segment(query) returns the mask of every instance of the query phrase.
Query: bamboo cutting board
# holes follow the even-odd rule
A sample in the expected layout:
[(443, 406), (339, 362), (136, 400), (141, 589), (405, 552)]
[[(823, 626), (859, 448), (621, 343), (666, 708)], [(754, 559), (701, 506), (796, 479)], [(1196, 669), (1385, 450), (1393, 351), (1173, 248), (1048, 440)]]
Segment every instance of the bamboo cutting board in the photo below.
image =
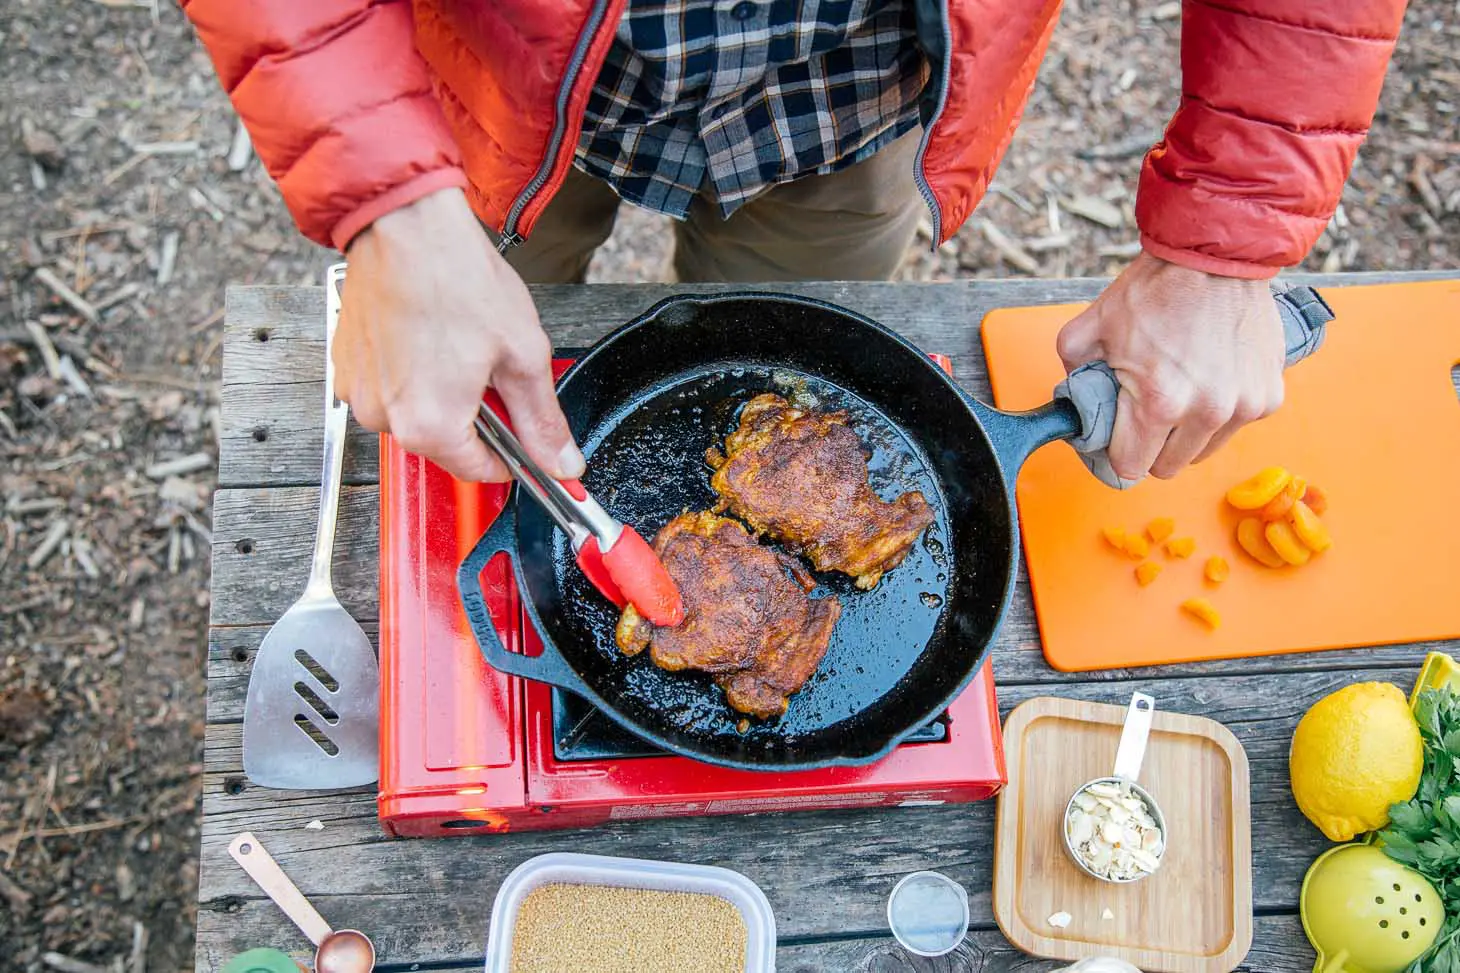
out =
[[(1072, 449), (1061, 443), (1039, 450), (1027, 463), (1016, 486), (1024, 546), (1046, 660), (1057, 670), (1077, 671), (1458, 637), (1460, 628), (1460, 517), (1454, 516), (1454, 498), (1460, 497), (1460, 406), (1450, 372), (1460, 361), (1460, 280), (1320, 289), (1337, 315), (1318, 354), (1288, 371), (1285, 406), (1274, 416), (1244, 428), (1215, 456), (1168, 481), (1149, 479), (1126, 491), (1111, 490), (1089, 475)], [(1335, 545), (1303, 568), (1274, 571), (1252, 563), (1234, 541), (1237, 516), (1222, 500), (1228, 487), (1271, 465), (1282, 465), (1325, 489), (1331, 502), (1324, 519)], [(1054, 347), (1057, 332), (1083, 305), (995, 310), (984, 319), (983, 339), (995, 401), (1000, 408), (1018, 410), (1043, 405), (1064, 373)], [(1144, 589), (1134, 579), (1135, 564), (1105, 545), (1100, 530), (1109, 524), (1137, 531), (1157, 516), (1174, 517), (1178, 534), (1196, 538), (1197, 553), (1185, 562), (1152, 552), (1165, 571)], [(1183, 599), (1205, 595), (1223, 613), (1220, 629), (1211, 633), (1178, 609)], [(1219, 553), (1232, 565), (1231, 577), (1216, 589), (1202, 581), (1203, 561)]]
[[(1069, 858), (1061, 837), (1063, 814), (1071, 795), (1087, 780), (1111, 774), (1127, 707), (1044, 697), (1029, 700), (1011, 711), (1004, 728), (1009, 783), (999, 797), (995, 833), (994, 914), (1006, 938), (1019, 949), (1040, 957), (1071, 961), (1098, 955), (1119, 957), (1148, 973), (1225, 973), (1240, 964), (1253, 942), (1248, 761), (1240, 742), (1224, 727), (1210, 719), (1156, 710), (1139, 781), (1159, 804), (1167, 821), (1169, 845), (1159, 870), (1145, 880), (1123, 885), (1106, 884), (1083, 873)], [(1060, 911), (1072, 916), (1069, 926), (1056, 929), (1047, 920)]]

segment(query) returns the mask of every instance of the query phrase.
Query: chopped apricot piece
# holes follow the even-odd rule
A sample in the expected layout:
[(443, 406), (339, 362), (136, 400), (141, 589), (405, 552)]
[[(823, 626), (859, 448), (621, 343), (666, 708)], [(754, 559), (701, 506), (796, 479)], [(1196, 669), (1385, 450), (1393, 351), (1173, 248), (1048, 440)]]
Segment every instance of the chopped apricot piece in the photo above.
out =
[(1230, 573), (1230, 568), (1226, 560), (1219, 555), (1213, 555), (1207, 559), (1204, 568), (1204, 576), (1212, 583), (1219, 584), (1226, 580)]
[(1102, 529), (1103, 536), (1107, 543), (1117, 551), (1121, 553), (1125, 553), (1126, 532), (1124, 528), (1120, 527), (1107, 526)]
[(1300, 499), (1311, 509), (1313, 513), (1321, 517), (1327, 511), (1328, 499), (1326, 493), (1319, 487), (1315, 485), (1309, 485)]
[(1283, 467), (1269, 467), (1230, 489), (1225, 497), (1233, 507), (1244, 510), (1259, 510), (1279, 495), (1292, 479), (1292, 475)]
[(1204, 624), (1210, 629), (1214, 630), (1219, 627), (1221, 619), (1220, 613), (1210, 601), (1204, 598), (1191, 598), (1181, 603), (1181, 609)]
[(1301, 500), (1296, 502), (1290, 516), (1290, 521), (1293, 531), (1301, 542), (1314, 553), (1320, 553), (1332, 546), (1332, 538), (1326, 527), (1308, 505)]
[(1165, 546), (1167, 554), (1171, 557), (1184, 559), (1189, 557), (1196, 551), (1196, 542), (1194, 538), (1188, 537), (1170, 539)]
[(1144, 560), (1148, 555), (1150, 550), (1149, 545), (1145, 537), (1138, 533), (1131, 533), (1126, 535), (1125, 542), (1125, 550), (1130, 557), (1136, 560)]
[(1159, 575), (1163, 569), (1161, 565), (1154, 561), (1146, 561), (1139, 565), (1135, 570), (1135, 575), (1137, 580), (1142, 587), (1146, 586), (1153, 582)]
[(1167, 539), (1174, 532), (1175, 524), (1174, 519), (1167, 517), (1162, 517), (1152, 520), (1146, 527), (1147, 534), (1152, 542), (1158, 544)]
[(1264, 521), (1271, 522), (1284, 519), (1301, 496), (1306, 486), (1302, 484), (1301, 478), (1295, 477), (1283, 489), (1278, 495), (1262, 507), (1259, 515)]
[(1267, 524), (1264, 530), (1264, 535), (1268, 542), (1283, 560), (1292, 565), (1299, 566), (1306, 564), (1311, 557), (1311, 551), (1298, 537), (1290, 524), (1286, 520)]
[(1249, 517), (1240, 522), (1237, 529), (1237, 537), (1239, 545), (1253, 559), (1270, 568), (1283, 568), (1287, 563), (1273, 548), (1267, 539), (1264, 530), (1264, 524), (1258, 517)]

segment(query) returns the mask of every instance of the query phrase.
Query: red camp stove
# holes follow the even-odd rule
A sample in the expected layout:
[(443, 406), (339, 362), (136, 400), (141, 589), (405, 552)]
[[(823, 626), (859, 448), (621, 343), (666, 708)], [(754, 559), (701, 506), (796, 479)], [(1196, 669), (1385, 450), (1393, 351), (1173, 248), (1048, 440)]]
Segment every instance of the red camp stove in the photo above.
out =
[[(997, 794), (1006, 779), (993, 678), (987, 663), (950, 707), (875, 765), (766, 773), (727, 768), (657, 751), (568, 692), (498, 672), (485, 662), (465, 619), (456, 584), (457, 567), (506, 502), (506, 486), (463, 483), (403, 450), (387, 435), (380, 442), (381, 600), (380, 655), (382, 686), (379, 815), (386, 832), (399, 836), (428, 836), (590, 826), (609, 821), (678, 816), (867, 807), (921, 806), (983, 799)], [(482, 576), (489, 605), (508, 649), (534, 655), (541, 649), (523, 611), (508, 562), (500, 556)], [(555, 361), (558, 375), (572, 362)]]

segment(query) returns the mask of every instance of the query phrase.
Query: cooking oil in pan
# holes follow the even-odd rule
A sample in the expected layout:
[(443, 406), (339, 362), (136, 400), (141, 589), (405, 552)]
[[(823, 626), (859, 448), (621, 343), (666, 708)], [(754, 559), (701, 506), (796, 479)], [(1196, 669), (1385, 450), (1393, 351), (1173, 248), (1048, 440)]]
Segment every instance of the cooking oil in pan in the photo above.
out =
[(897, 685), (911, 673), (943, 616), (952, 584), (945, 544), (949, 534), (943, 492), (921, 451), (899, 428), (864, 400), (832, 383), (787, 369), (737, 365), (711, 369), (641, 395), (581, 438), (589, 466), (583, 482), (611, 513), (649, 538), (679, 512), (709, 509), (716, 503), (705, 451), (723, 446), (726, 436), (737, 427), (740, 408), (753, 396), (770, 391), (806, 407), (845, 411), (867, 454), (870, 486), (888, 501), (909, 490), (920, 490), (936, 511), (936, 519), (900, 566), (887, 573), (873, 591), (858, 591), (850, 577), (836, 573), (813, 573), (818, 583), (811, 597), (838, 597), (844, 606), (825, 659), (810, 681), (791, 699), (787, 714), (773, 721), (752, 720), (746, 732), (736, 726), (743, 716), (730, 709), (707, 673), (661, 671), (645, 656), (625, 658), (612, 638), (618, 612), (577, 571), (564, 536), (554, 536), (555, 571), (565, 599), (558, 625), (587, 630), (588, 638), (573, 639), (580, 646), (591, 646), (596, 659), (569, 655), (574, 664), (608, 676), (617, 692), (616, 704), (672, 737), (676, 730), (699, 737), (723, 737), (715, 745), (746, 752), (771, 747), (794, 747), (794, 738), (855, 717), (896, 692)]

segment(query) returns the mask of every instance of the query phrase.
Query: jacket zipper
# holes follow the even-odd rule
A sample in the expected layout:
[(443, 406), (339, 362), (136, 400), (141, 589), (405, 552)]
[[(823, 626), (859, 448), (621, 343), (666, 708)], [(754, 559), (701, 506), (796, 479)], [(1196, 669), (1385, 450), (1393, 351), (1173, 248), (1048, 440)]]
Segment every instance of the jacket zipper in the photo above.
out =
[(931, 213), (933, 225), (933, 246), (936, 250), (941, 236), (942, 213), (926, 177), (924, 163), (933, 130), (940, 118), (946, 104), (951, 73), (952, 37), (948, 0), (940, 0), (943, 57), (940, 72), (938, 95), (934, 110), (922, 135), (915, 161), (915, 182)]
[(522, 213), (549, 178), (556, 164), (558, 155), (566, 136), (567, 118), (567, 104), (578, 75), (586, 59), (588, 51), (603, 21), (612, 0), (596, 0), (573, 50), (558, 91), (555, 106), (555, 120), (544, 159), (532, 179), (514, 201), (505, 219), (497, 249), (503, 253), (507, 248), (521, 243), (524, 239), (515, 231)]

